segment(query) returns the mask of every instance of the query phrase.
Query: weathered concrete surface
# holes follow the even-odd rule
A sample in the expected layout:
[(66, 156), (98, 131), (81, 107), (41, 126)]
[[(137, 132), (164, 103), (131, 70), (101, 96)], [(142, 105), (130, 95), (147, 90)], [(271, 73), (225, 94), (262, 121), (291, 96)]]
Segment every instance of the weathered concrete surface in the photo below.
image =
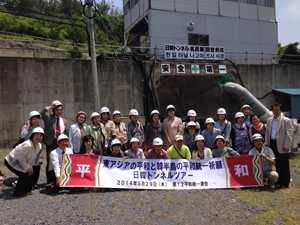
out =
[[(60, 100), (64, 105), (64, 116), (71, 124), (75, 122), (75, 117), (78, 111), (84, 110), (89, 116), (94, 110), (91, 70), (90, 61), (86, 60), (27, 58), (0, 57), (0, 143), (14, 142), (18, 139), (21, 128), (25, 123), (28, 117), (28, 113), (33, 110), (38, 110), (50, 105), (53, 100)], [(166, 87), (159, 96), (159, 109), (164, 115), (166, 104), (173, 104), (182, 110), (182, 118), (190, 108), (197, 108), (200, 102), (205, 102), (205, 106), (198, 110), (199, 114), (203, 113), (203, 118), (208, 116), (215, 117), (216, 109), (226, 101), (225, 105), (232, 116), (243, 102), (237, 101), (232, 103), (227, 96), (222, 95), (211, 104), (204, 101), (206, 96), (210, 97), (213, 92), (209, 85), (221, 94), (218, 83), (222, 77), (218, 72), (218, 64), (214, 64), (215, 75), (206, 75), (204, 71), (204, 64), (200, 64), (201, 75), (191, 75), (190, 66), (186, 64), (186, 75), (180, 75), (175, 71), (176, 63), (171, 63), (172, 70), (169, 75), (161, 75), (161, 62), (157, 62), (155, 67), (154, 82), (157, 91), (162, 88), (161, 84), (167, 79), (175, 79), (182, 84), (179, 90), (172, 86)], [(143, 79), (140, 69), (134, 61), (121, 61), (123, 69), (117, 61), (107, 60), (98, 62), (98, 73), (100, 92), (100, 105), (109, 107), (110, 111), (120, 110), (125, 117), (131, 108), (136, 108), (142, 116), (144, 114), (143, 95), (139, 90), (143, 90)], [(239, 64), (238, 68), (245, 87), (256, 97), (261, 97), (275, 88), (300, 88), (300, 66), (266, 65), (253, 65)], [(260, 101), (268, 108), (277, 99), (272, 93)], [(228, 76), (239, 83), (237, 73), (231, 65), (227, 63)], [(151, 62), (145, 62), (146, 72), (148, 75)], [(208, 86), (207, 91), (199, 90), (198, 85)], [(216, 81), (206, 84), (206, 79)], [(189, 89), (198, 95), (191, 95)], [(169, 96), (175, 97), (173, 101)], [(87, 123), (91, 123), (88, 118)]]
[[(60, 100), (64, 106), (64, 111), (63, 115), (71, 124), (75, 122), (75, 118), (78, 111), (83, 110), (87, 113), (88, 117), (87, 123), (90, 124), (89, 115), (94, 112), (93, 91), (90, 60), (74, 60), (19, 58), (0, 57), (0, 142), (6, 142), (18, 139), (22, 126), (28, 118), (28, 113), (33, 110), (40, 110), (50, 105), (53, 100)], [(143, 90), (141, 83), (142, 78), (138, 67), (133, 66), (134, 62), (121, 62), (123, 67), (127, 74), (124, 73), (116, 61), (98, 61), (98, 74), (100, 93), (100, 105), (108, 107), (112, 112), (117, 109), (127, 116), (130, 109), (135, 108), (143, 115), (143, 99), (142, 95), (133, 85), (128, 77), (135, 82), (138, 87)], [(41, 122), (42, 127), (44, 122)]]

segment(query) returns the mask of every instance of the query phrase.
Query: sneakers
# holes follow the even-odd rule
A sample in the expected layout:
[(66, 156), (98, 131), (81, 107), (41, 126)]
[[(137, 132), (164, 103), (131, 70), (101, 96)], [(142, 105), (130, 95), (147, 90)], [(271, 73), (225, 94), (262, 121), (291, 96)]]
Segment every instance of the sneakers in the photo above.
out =
[(269, 188), (274, 189), (275, 189), (275, 185), (269, 185)]

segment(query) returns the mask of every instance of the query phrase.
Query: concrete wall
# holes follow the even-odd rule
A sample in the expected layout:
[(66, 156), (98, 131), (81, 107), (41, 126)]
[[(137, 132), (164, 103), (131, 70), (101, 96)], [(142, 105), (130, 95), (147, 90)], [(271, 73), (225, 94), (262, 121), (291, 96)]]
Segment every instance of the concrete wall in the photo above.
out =
[[(28, 113), (33, 110), (39, 110), (46, 106), (49, 106), (53, 100), (60, 100), (64, 105), (64, 111), (63, 115), (71, 124), (75, 122), (75, 118), (78, 111), (84, 110), (89, 116), (94, 110), (91, 70), (91, 65), (89, 60), (82, 60), (18, 58), (0, 57), (0, 143), (14, 142), (18, 139), (21, 128), (25, 123), (28, 118)], [(98, 61), (98, 73), (100, 92), (100, 105), (108, 107), (112, 113), (116, 109), (121, 111), (123, 116), (127, 116), (130, 109), (135, 107), (143, 116), (143, 96), (128, 78), (123, 70), (116, 61)], [(261, 97), (275, 88), (300, 88), (300, 66), (268, 65), (247, 65), (242, 64), (237, 65), (242, 79), (247, 89), (256, 97)], [(139, 89), (143, 91), (142, 78), (140, 70), (135, 62), (127, 61), (121, 61), (123, 67), (130, 78)], [(263, 104), (270, 108), (270, 105), (276, 101), (276, 97), (272, 94), (261, 100)], [(155, 79), (165, 75), (160, 74), (161, 63), (157, 63), (155, 73)], [(230, 73), (236, 79), (235, 69), (228, 64), (227, 69)], [(152, 62), (145, 62), (146, 72), (149, 75), (149, 69)], [(177, 76), (173, 70), (168, 76)], [(201, 95), (206, 93), (202, 93), (200, 89), (198, 95), (201, 100)], [(195, 88), (195, 83), (191, 82), (191, 88)], [(170, 92), (174, 91), (173, 87), (168, 89)], [(190, 108), (182, 109), (187, 112)], [(212, 76), (214, 75), (200, 75), (202, 76)], [(176, 101), (171, 104), (177, 105)], [(164, 111), (165, 107), (159, 110)], [(87, 123), (91, 123), (88, 118)], [(191, 74), (187, 74), (182, 77), (190, 75)], [(174, 90), (180, 92), (183, 90)], [(172, 67), (176, 67), (175, 63)]]
[[(238, 18), (207, 15), (195, 14), (157, 10), (150, 9), (148, 12), (150, 47), (164, 47), (165, 44), (177, 44), (188, 45), (188, 33), (195, 34), (209, 35), (209, 46), (224, 46), (226, 51), (235, 52), (267, 53), (273, 55), (264, 55), (264, 62), (271, 62), (278, 52), (278, 38), (277, 23), (264, 21)], [(226, 58), (239, 62), (246, 62), (246, 54), (232, 54), (226, 53)], [(247, 58), (247, 62), (252, 63), (258, 63), (262, 62), (262, 54), (248, 54)], [(195, 23), (194, 31), (188, 31), (187, 29), (190, 25), (190, 23)], [(159, 51), (160, 56), (164, 56), (164, 51)], [(175, 26), (170, 26), (171, 23)]]
[[(75, 118), (78, 111), (82, 110), (86, 112), (89, 118), (90, 114), (94, 111), (93, 94), (93, 90), (91, 74), (91, 63), (87, 60), (75, 60), (18, 58), (0, 57), (0, 142), (6, 142), (18, 139), (22, 127), (28, 118), (29, 112), (33, 110), (40, 110), (46, 106), (49, 106), (53, 100), (60, 100), (64, 106), (64, 110), (63, 115), (71, 124), (75, 122)], [(136, 108), (143, 116), (143, 95), (135, 88), (116, 61), (100, 61), (98, 64), (98, 74), (100, 93), (100, 106), (107, 106), (111, 112), (117, 109), (126, 116), (131, 108)], [(122, 62), (123, 67), (130, 78), (138, 86), (140, 90), (144, 90), (141, 84), (142, 79), (139, 67), (135, 66), (135, 62)], [(87, 122), (89, 125), (90, 121), (88, 118)]]

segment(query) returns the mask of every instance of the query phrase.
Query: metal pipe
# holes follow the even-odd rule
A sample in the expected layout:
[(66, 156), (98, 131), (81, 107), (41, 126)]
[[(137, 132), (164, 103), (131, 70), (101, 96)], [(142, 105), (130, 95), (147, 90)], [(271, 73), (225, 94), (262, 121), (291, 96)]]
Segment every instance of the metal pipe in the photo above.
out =
[(228, 82), (223, 87), (223, 91), (228, 94), (243, 98), (246, 103), (252, 107), (253, 111), (257, 112), (260, 116), (260, 121), (266, 123), (268, 118), (273, 116), (272, 112), (267, 109), (259, 100), (250, 93), (247, 89), (236, 83)]

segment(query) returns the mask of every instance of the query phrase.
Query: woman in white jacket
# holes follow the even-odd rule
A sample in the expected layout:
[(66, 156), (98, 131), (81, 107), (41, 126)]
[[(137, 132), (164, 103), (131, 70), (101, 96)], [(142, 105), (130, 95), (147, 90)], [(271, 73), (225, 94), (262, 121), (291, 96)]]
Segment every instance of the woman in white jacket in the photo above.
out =
[(77, 115), (77, 123), (71, 125), (69, 131), (69, 148), (71, 148), (73, 150), (74, 154), (79, 154), (80, 152), (80, 146), (81, 148), (83, 138), (86, 134), (86, 129), (87, 125), (84, 123), (86, 120), (86, 113), (82, 111), (79, 111)]
[(44, 137), (44, 132), (42, 128), (38, 127), (34, 128), (29, 139), (26, 141), (20, 144), (16, 147), (5, 157), (4, 162), (8, 169), (15, 173), (19, 178), (16, 187), (14, 191), (14, 196), (18, 197), (22, 197), (28, 195), (26, 194), (31, 194), (31, 190), (33, 182), (33, 172), (34, 174), (33, 166), (38, 154), (42, 148), (41, 143)]

